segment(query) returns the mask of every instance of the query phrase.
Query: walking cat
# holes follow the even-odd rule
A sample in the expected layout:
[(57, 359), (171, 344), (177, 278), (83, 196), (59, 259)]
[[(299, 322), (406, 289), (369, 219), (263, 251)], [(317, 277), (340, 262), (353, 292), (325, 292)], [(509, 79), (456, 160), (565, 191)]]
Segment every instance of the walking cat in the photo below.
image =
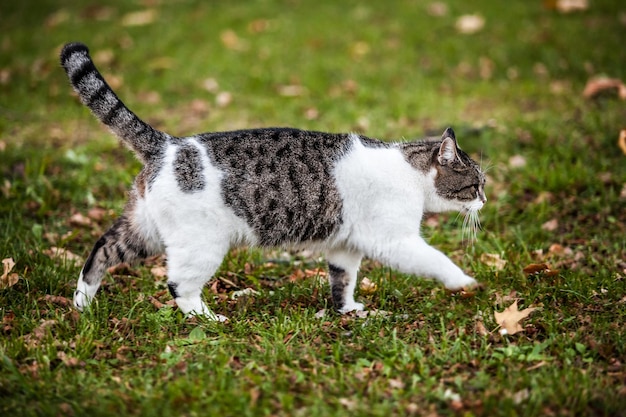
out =
[(201, 299), (202, 288), (217, 270), (230, 247), (238, 245), (305, 247), (323, 251), (327, 260), (332, 301), (340, 313), (364, 309), (353, 297), (361, 258), (366, 256), (405, 273), (435, 278), (451, 289), (475, 285), (476, 281), (467, 275), (441, 252), (427, 244), (420, 235), (420, 223), (424, 212), (460, 211), (473, 220), (486, 201), (484, 190), (485, 177), (476, 162), (458, 148), (453, 130), (448, 128), (439, 141), (387, 143), (356, 134), (334, 134), (286, 128), (266, 128), (175, 137), (157, 130), (140, 119), (123, 104), (96, 69), (86, 46), (77, 42), (65, 45), (60, 55), (61, 63), (81, 101), (133, 151), (144, 165), (134, 182), (125, 211), (96, 243), (80, 273), (73, 303), (81, 311), (90, 304), (107, 269), (119, 263), (137, 261), (166, 252), (169, 291), (184, 314), (203, 315), (216, 320), (226, 320), (223, 316), (214, 314)]

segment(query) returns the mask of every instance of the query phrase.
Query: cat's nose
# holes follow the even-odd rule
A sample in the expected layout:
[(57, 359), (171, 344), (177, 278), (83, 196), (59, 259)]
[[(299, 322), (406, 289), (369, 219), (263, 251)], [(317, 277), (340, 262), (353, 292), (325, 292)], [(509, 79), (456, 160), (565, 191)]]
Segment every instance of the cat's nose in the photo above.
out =
[(480, 200), (483, 204), (487, 202), (487, 199), (485, 194), (482, 190), (479, 194), (479, 196)]

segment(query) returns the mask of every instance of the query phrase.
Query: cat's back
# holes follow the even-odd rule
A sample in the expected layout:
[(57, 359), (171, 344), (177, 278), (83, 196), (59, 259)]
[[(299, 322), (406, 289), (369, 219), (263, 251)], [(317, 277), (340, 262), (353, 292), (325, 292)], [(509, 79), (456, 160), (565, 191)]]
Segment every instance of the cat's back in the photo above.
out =
[(311, 171), (315, 171), (323, 166), (331, 165), (343, 155), (349, 149), (351, 139), (348, 134), (337, 134), (288, 128), (260, 128), (225, 132), (205, 133), (196, 138), (205, 146), (215, 163), (224, 169), (234, 170), (241, 169), (250, 170), (250, 162), (254, 162), (254, 172), (269, 169), (274, 172), (282, 167), (289, 169), (291, 163), (299, 165), (304, 163)]

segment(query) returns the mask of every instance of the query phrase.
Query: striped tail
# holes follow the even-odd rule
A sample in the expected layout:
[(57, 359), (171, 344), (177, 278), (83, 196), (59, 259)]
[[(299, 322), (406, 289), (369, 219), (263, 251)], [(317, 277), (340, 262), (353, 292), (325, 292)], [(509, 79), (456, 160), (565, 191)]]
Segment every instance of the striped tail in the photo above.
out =
[(145, 163), (160, 157), (163, 151), (169, 136), (155, 129), (140, 119), (124, 105), (104, 79), (93, 63), (87, 47), (80, 43), (70, 43), (64, 46), (60, 55), (60, 61), (67, 74), (71, 84), (80, 97), (81, 102), (87, 106), (100, 121), (106, 125), (126, 144), (134, 151), (139, 159)]

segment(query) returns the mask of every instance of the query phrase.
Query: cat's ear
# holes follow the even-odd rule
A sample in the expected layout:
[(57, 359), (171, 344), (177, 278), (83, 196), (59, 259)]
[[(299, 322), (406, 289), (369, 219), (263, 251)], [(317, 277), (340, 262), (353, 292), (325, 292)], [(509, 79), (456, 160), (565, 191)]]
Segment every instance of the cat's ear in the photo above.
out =
[(455, 133), (451, 127), (447, 127), (443, 133), (442, 136), (442, 140), (447, 139), (445, 138), (450, 138), (456, 141)]
[(442, 136), (442, 144), (441, 144), (438, 156), (438, 161), (440, 165), (447, 165), (453, 162), (457, 157), (457, 145), (454, 132), (449, 126), (444, 132)]

